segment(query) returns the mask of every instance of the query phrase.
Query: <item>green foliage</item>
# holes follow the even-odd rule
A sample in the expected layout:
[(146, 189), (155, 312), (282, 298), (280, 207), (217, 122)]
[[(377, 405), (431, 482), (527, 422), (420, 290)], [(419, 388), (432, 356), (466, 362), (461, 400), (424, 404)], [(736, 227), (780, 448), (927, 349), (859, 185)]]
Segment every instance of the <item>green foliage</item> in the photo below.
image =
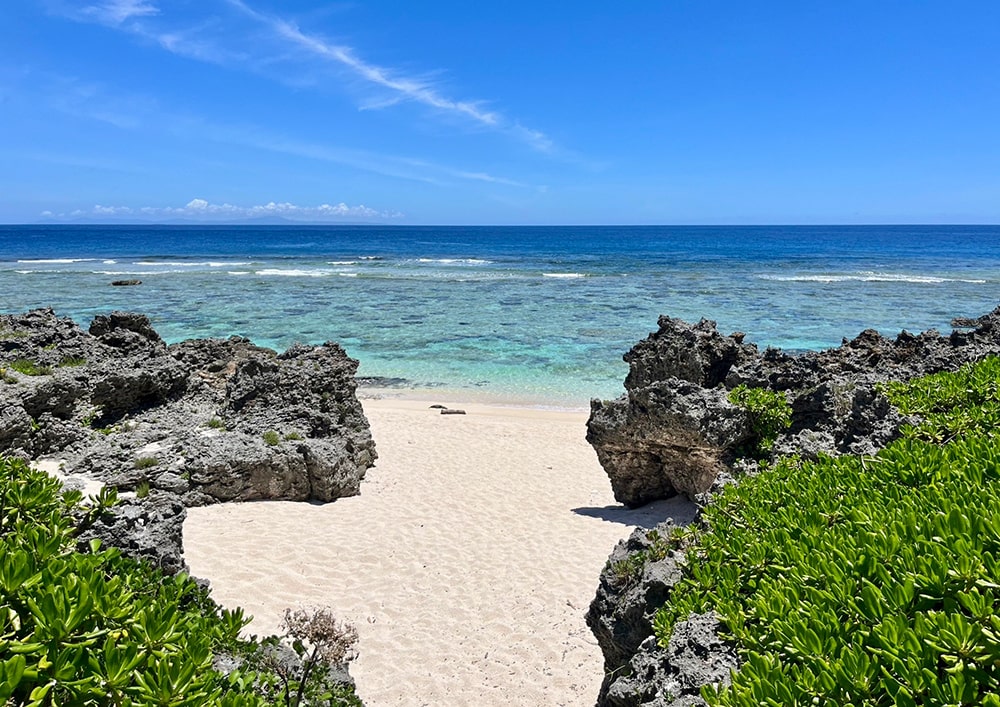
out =
[(134, 468), (142, 470), (142, 469), (146, 469), (159, 465), (159, 460), (155, 457), (139, 457), (134, 462)]
[(65, 356), (60, 361), (58, 365), (61, 367), (77, 367), (86, 365), (86, 359), (81, 357)]
[(135, 489), (135, 493), (137, 498), (145, 498), (149, 496), (150, 490), (150, 485), (148, 481), (143, 481), (138, 484)]
[(300, 433), (296, 432), (290, 432), (283, 435), (283, 439), (287, 441), (298, 441), (303, 439), (303, 437)]
[(887, 394), (902, 410), (925, 415), (925, 420), (874, 457), (821, 458), (813, 463), (784, 459), (766, 471), (727, 488), (704, 513), (705, 529), (690, 546), (685, 580), (674, 588), (670, 602), (655, 615), (654, 633), (665, 646), (676, 623), (693, 612), (716, 611), (744, 661), (730, 688), (702, 691), (710, 705), (1000, 705), (1000, 443), (994, 430), (1000, 371), (996, 360), (988, 360), (953, 374), (887, 387)]
[(222, 430), (226, 430), (225, 424), (220, 418), (214, 417), (205, 422), (205, 426), (212, 429)]
[(990, 357), (976, 364), (964, 366), (956, 372), (931, 375), (915, 381), (890, 383), (882, 386), (883, 393), (904, 413), (921, 416), (923, 420), (914, 432), (916, 436), (931, 441), (943, 442), (964, 434), (970, 430), (1000, 427), (1000, 357)]
[(749, 416), (753, 439), (746, 450), (749, 455), (758, 459), (767, 457), (778, 435), (791, 425), (791, 407), (784, 394), (764, 388), (751, 388), (745, 385), (739, 385), (730, 391), (728, 397), (730, 402), (745, 410)]
[(267, 445), (271, 446), (275, 446), (279, 444), (281, 440), (281, 438), (278, 432), (274, 430), (269, 430), (264, 432), (262, 436), (263, 440)]
[[(85, 501), (80, 491), (61, 492), (60, 483), (19, 460), (0, 458), (0, 704), (15, 706), (72, 705), (76, 706), (153, 705), (228, 707), (259, 707), (276, 702), (265, 697), (262, 687), (278, 681), (276, 674), (240, 669), (224, 676), (211, 667), (214, 654), (249, 655), (259, 651), (259, 645), (239, 638), (248, 621), (241, 611), (220, 610), (187, 575), (166, 576), (151, 566), (121, 557), (117, 550), (101, 550), (99, 541), (92, 541), (89, 553), (76, 552), (76, 536), (82, 528), (107, 511), (115, 499), (111, 490)], [(310, 704), (358, 704), (347, 687), (343, 699), (306, 691)]]
[(41, 365), (29, 359), (17, 359), (9, 364), (9, 368), (24, 375), (31, 376), (36, 376), (49, 375), (51, 372), (51, 368), (47, 366)]

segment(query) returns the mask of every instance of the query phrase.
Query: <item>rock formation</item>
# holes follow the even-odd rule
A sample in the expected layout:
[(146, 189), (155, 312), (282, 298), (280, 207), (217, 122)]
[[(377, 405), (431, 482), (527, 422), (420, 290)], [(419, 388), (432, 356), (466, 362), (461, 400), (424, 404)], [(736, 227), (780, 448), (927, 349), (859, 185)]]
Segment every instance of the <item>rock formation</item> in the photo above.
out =
[[(946, 337), (933, 330), (916, 335), (904, 332), (890, 340), (870, 329), (832, 350), (792, 354), (743, 343), (743, 334), (721, 335), (710, 320), (693, 325), (661, 316), (658, 329), (624, 356), (630, 366), (625, 395), (614, 401), (593, 401), (587, 436), (610, 478), (617, 500), (632, 507), (682, 493), (701, 503), (710, 502), (712, 489), (729, 479), (734, 465), (746, 465), (733, 451), (751, 436), (749, 417), (728, 401), (728, 392), (740, 384), (784, 393), (792, 408), (791, 426), (775, 443), (772, 454), (872, 454), (896, 437), (904, 420), (877, 389), (878, 382), (907, 379), (956, 368), (989, 355), (1000, 355), (1000, 312), (1000, 307), (985, 316), (952, 322), (958, 328)], [(631, 564), (632, 575), (622, 577), (630, 559), (648, 553), (653, 542), (650, 531), (638, 530), (613, 550), (586, 618), (605, 656), (605, 676), (597, 707), (685, 707), (704, 704), (699, 695), (702, 684), (725, 682), (738, 664), (734, 650), (720, 639), (714, 615), (695, 615), (675, 627), (668, 648), (660, 648), (652, 634), (652, 619), (681, 577), (680, 559), (673, 550), (665, 558)], [(670, 522), (655, 529), (662, 536), (670, 532)]]
[(659, 329), (623, 356), (630, 367), (625, 383), (626, 393), (614, 401), (592, 401), (587, 438), (609, 476), (616, 499), (630, 508), (680, 493), (693, 497), (708, 490), (734, 456), (733, 451), (752, 436), (747, 415), (728, 401), (728, 391), (741, 384), (783, 392), (792, 404), (792, 425), (775, 446), (776, 453), (871, 453), (895, 437), (901, 421), (875, 387), (879, 381), (900, 380), (954, 368), (1000, 350), (1000, 308), (985, 316), (959, 322), (968, 326), (945, 337), (933, 330), (916, 335), (905, 332), (890, 340), (869, 329), (834, 350), (790, 354), (770, 348), (761, 353), (754, 344), (743, 343), (744, 334), (720, 335), (713, 321), (703, 320), (694, 326), (670, 317), (660, 317)]
[[(180, 529), (185, 507), (216, 502), (275, 499), (328, 501), (359, 493), (361, 479), (377, 457), (368, 424), (355, 393), (357, 364), (338, 345), (294, 346), (281, 355), (243, 339), (193, 340), (167, 346), (144, 315), (119, 312), (95, 318), (87, 331), (45, 308), (22, 315), (0, 315), (0, 452), (30, 459), (59, 458), (65, 476), (83, 475), (127, 492), (138, 491), (156, 502), (148, 504), (127, 500), (99, 536), (137, 555), (151, 556), (150, 546), (162, 541), (164, 553), (157, 561), (166, 567), (178, 568), (180, 540), (172, 550), (170, 540), (149, 540), (148, 521)], [(138, 535), (126, 529), (144, 528)]]

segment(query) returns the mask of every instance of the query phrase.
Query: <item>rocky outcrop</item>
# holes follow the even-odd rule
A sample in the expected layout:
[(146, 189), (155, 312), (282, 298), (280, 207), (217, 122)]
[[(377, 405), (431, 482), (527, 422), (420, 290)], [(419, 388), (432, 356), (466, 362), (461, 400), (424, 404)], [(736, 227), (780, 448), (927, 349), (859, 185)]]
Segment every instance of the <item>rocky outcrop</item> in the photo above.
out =
[[(944, 337), (934, 330), (915, 335), (905, 332), (889, 340), (870, 329), (828, 351), (791, 354), (745, 344), (741, 333), (723, 337), (709, 320), (693, 325), (662, 316), (659, 329), (624, 356), (631, 368), (625, 383), (627, 393), (615, 401), (593, 401), (587, 436), (611, 480), (617, 500), (631, 506), (682, 493), (702, 503), (711, 502), (712, 492), (755, 463), (740, 459), (735, 452), (751, 435), (749, 418), (728, 401), (728, 392), (740, 384), (783, 392), (793, 408), (791, 426), (775, 443), (771, 454), (872, 454), (896, 437), (905, 420), (878, 390), (878, 382), (907, 379), (947, 370), (1000, 353), (1000, 308), (982, 317), (955, 321), (956, 330)], [(699, 695), (702, 685), (725, 683), (739, 664), (735, 651), (720, 638), (718, 620), (711, 614), (695, 615), (675, 627), (667, 648), (660, 647), (652, 633), (652, 619), (682, 575), (679, 552), (651, 554), (651, 548), (670, 531), (669, 523), (651, 532), (638, 530), (616, 547), (609, 560), (586, 618), (605, 656), (605, 677), (597, 707), (685, 707), (704, 704)]]
[(705, 320), (693, 325), (668, 317), (660, 317), (658, 329), (624, 356), (630, 367), (623, 396), (613, 401), (592, 401), (587, 435), (609, 477), (617, 500), (632, 507), (680, 493), (693, 497), (708, 490), (716, 476), (735, 456), (732, 451), (752, 437), (749, 418), (728, 402), (728, 391), (741, 384), (784, 392), (792, 406), (792, 426), (775, 444), (775, 453), (798, 453), (810, 456), (820, 453), (873, 453), (896, 436), (902, 420), (877, 390), (879, 381), (903, 380), (956, 367), (1000, 351), (1000, 307), (988, 315), (959, 322), (968, 325), (944, 337), (934, 330), (915, 335), (904, 331), (891, 340), (869, 329), (837, 348), (825, 351), (790, 354), (773, 348), (760, 352), (755, 345), (744, 343), (744, 334), (721, 335), (713, 322)]
[[(101, 538), (144, 556), (146, 546), (161, 542), (141, 538), (151, 523), (180, 528), (185, 507), (216, 502), (275, 499), (328, 501), (359, 493), (361, 479), (377, 457), (368, 424), (355, 393), (356, 362), (334, 343), (312, 346), (296, 345), (280, 355), (241, 338), (187, 341), (167, 347), (144, 315), (116, 312), (95, 318), (88, 331), (44, 308), (21, 315), (0, 315), (0, 452), (33, 460), (43, 457), (60, 459), (65, 476), (82, 475), (125, 491), (148, 490), (148, 500), (134, 499), (123, 504)], [(179, 559), (179, 534), (176, 554), (165, 540), (160, 565), (175, 567)]]
[(610, 477), (615, 497), (620, 502), (633, 507), (681, 493), (692, 497), (707, 490), (719, 474), (731, 450), (751, 436), (745, 412), (729, 402), (723, 388), (705, 388), (685, 380), (654, 381), (632, 392), (627, 398), (609, 402), (593, 401), (586, 439), (594, 446), (600, 462)]
[(80, 548), (84, 550), (92, 539), (100, 540), (103, 547), (114, 547), (119, 549), (127, 556), (148, 561), (170, 575), (189, 570), (183, 556), (183, 524), (186, 517), (186, 508), (178, 495), (169, 493), (152, 493), (141, 499), (133, 495), (119, 499), (112, 509), (98, 518), (78, 536)]
[(700, 704), (700, 688), (706, 684), (727, 684), (738, 663), (735, 650), (719, 637), (719, 623), (713, 614), (693, 615), (675, 627), (667, 648), (660, 647), (653, 635), (652, 620), (655, 613), (668, 599), (673, 588), (683, 577), (683, 550), (667, 548), (667, 540), (676, 527), (671, 519), (651, 530), (637, 529), (614, 549), (601, 575), (597, 593), (586, 615), (587, 622), (602, 649), (605, 660), (605, 675), (598, 701), (599, 705), (609, 707), (681, 707)]
[[(615, 546), (601, 574), (597, 593), (586, 616), (587, 622), (603, 649), (606, 663), (610, 668), (606, 682), (615, 678), (616, 669), (626, 664), (642, 643), (653, 632), (648, 607), (661, 606), (668, 598), (673, 587), (682, 577), (681, 556), (674, 552), (664, 557), (648, 561), (647, 556), (655, 541), (669, 536), (674, 527), (673, 520), (659, 524), (653, 531), (640, 528)], [(630, 564), (629, 559), (642, 554), (644, 561)]]

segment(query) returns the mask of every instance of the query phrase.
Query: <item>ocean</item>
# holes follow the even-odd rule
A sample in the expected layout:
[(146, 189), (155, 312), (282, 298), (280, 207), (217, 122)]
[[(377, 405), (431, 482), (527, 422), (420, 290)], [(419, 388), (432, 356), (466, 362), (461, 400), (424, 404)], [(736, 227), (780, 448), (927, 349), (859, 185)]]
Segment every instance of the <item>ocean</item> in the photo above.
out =
[[(1000, 226), (539, 227), (231, 226), (60, 226), (0, 226), (0, 312), (13, 313), (46, 306), (86, 327), (94, 315), (118, 309), (144, 312), (168, 343), (194, 337), (246, 336), (258, 344), (281, 350), (295, 342), (337, 341), (362, 364), (358, 375), (383, 379), (393, 389), (533, 405), (583, 408), (591, 397), (619, 396), (627, 369), (621, 355), (656, 328), (658, 315), (717, 321), (721, 332), (741, 331), (757, 345), (799, 350), (831, 347), (869, 327), (893, 337), (899, 330), (948, 329), (952, 317), (981, 315), (1000, 304)], [(112, 287), (111, 280), (140, 278), (140, 287)]]

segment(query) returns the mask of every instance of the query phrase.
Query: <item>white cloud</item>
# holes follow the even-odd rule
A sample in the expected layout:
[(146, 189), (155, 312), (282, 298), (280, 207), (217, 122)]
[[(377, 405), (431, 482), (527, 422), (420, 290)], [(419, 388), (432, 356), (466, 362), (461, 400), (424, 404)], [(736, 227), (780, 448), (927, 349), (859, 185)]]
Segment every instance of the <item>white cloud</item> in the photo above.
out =
[(504, 121), (499, 114), (482, 108), (480, 102), (453, 100), (442, 95), (425, 81), (399, 75), (395, 71), (369, 63), (361, 59), (351, 47), (328, 43), (318, 37), (304, 33), (294, 23), (278, 18), (267, 17), (250, 8), (240, 0), (228, 0), (231, 4), (255, 19), (268, 25), (279, 37), (313, 54), (336, 62), (349, 68), (357, 75), (371, 83), (394, 92), (393, 98), (366, 104), (364, 108), (371, 109), (393, 105), (400, 100), (411, 100), (439, 110), (463, 115), (487, 127), (499, 127)]
[(46, 218), (67, 219), (111, 217), (120, 218), (137, 214), (144, 220), (164, 220), (185, 219), (220, 222), (271, 217), (304, 222), (332, 222), (355, 219), (378, 220), (397, 219), (403, 217), (402, 213), (391, 211), (379, 211), (364, 205), (350, 206), (343, 202), (335, 204), (323, 203), (317, 206), (301, 206), (288, 202), (271, 201), (265, 204), (249, 206), (240, 206), (227, 203), (216, 204), (201, 198), (194, 198), (182, 207), (159, 207), (145, 206), (137, 208), (126, 206), (106, 206), (98, 204), (89, 210), (77, 209), (68, 213), (56, 213), (46, 210), (40, 215)]
[[(542, 153), (553, 153), (553, 141), (541, 131), (525, 127), (495, 110), (486, 109), (483, 101), (455, 99), (446, 95), (429, 80), (406, 75), (401, 71), (366, 61), (353, 47), (328, 41), (318, 35), (305, 32), (294, 21), (260, 12), (241, 0), (225, 0), (229, 5), (254, 22), (265, 27), (282, 46), (277, 56), (266, 56), (266, 43), (244, 31), (236, 30), (216, 17), (184, 27), (173, 26), (156, 5), (149, 0), (106, 0), (77, 10), (65, 10), (62, 14), (78, 21), (95, 22), (124, 31), (156, 44), (166, 51), (186, 58), (217, 64), (267, 72), (261, 68), (289, 61), (289, 48), (297, 50), (299, 69), (293, 73), (301, 78), (302, 54), (345, 68), (354, 76), (383, 95), (366, 97), (360, 100), (359, 110), (385, 109), (406, 102), (419, 104), (443, 114), (461, 118), (479, 127), (507, 135)], [(278, 75), (279, 80), (296, 83), (284, 75)]]
[(132, 213), (132, 208), (125, 206), (109, 206), (95, 205), (92, 212), (96, 215), (100, 215), (117, 216)]
[(159, 9), (147, 0), (108, 0), (98, 4), (85, 7), (80, 11), (81, 15), (94, 19), (100, 23), (115, 26), (120, 25), (127, 20), (134, 18), (153, 16), (159, 14)]

